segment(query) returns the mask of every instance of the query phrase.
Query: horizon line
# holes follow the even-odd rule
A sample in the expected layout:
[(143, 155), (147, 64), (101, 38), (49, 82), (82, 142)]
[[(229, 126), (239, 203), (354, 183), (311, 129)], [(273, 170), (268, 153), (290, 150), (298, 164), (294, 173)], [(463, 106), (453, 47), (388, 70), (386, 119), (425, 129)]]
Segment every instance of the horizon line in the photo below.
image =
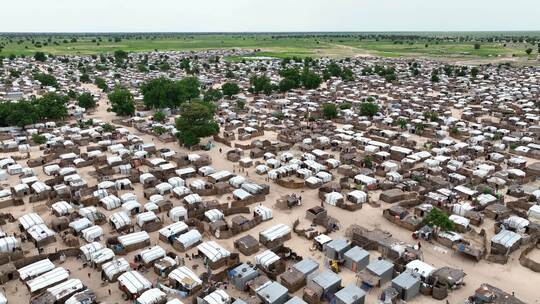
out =
[(540, 29), (536, 30), (390, 30), (386, 31), (382, 30), (366, 31), (284, 31), (188, 31), (184, 32), (180, 31), (102, 31), (41, 31), (20, 31), (0, 32), (0, 35), (9, 34), (331, 34), (335, 33), (354, 34), (390, 33), (524, 33), (540, 33)]

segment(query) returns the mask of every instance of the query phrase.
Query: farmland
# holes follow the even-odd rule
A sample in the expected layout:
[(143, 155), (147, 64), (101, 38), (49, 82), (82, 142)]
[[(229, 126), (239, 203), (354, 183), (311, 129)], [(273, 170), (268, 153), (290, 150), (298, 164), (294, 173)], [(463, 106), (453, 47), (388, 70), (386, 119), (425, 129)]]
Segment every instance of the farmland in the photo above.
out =
[[(37, 51), (55, 55), (88, 55), (106, 53), (122, 50), (132, 52), (187, 50), (197, 51), (212, 49), (244, 49), (253, 50), (252, 57), (321, 57), (325, 56), (337, 58), (364, 56), (428, 58), (454, 61), (465, 60), (479, 60), (483, 61), (498, 60), (507, 60), (529, 62), (536, 62), (540, 32), (479, 33), (414, 33), (357, 33), (269, 34), (171, 34), (34, 34), (30, 35), (20, 34), (6, 34), (0, 35), (1, 56), (7, 57), (11, 55), (32, 55)], [(525, 51), (529, 48), (533, 50), (529, 56)], [(239, 60), (233, 56), (230, 60)]]

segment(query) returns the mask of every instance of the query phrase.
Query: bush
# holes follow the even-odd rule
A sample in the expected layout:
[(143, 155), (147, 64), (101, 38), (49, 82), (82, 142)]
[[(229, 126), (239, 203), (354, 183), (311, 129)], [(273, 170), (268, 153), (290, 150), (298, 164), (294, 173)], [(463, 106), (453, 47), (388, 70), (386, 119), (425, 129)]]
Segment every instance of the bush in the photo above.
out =
[(106, 123), (101, 126), (103, 130), (103, 131), (108, 132), (114, 132), (116, 129), (113, 125), (109, 123)]
[(40, 145), (46, 143), (46, 137), (42, 135), (36, 134), (32, 134), (32, 141), (37, 144)]
[(104, 92), (107, 92), (109, 90), (108, 86), (103, 78), (97, 77), (96, 76), (95, 82), (96, 86)]
[(337, 118), (338, 114), (337, 108), (335, 104), (331, 103), (327, 103), (323, 104), (323, 114), (326, 119), (332, 119)]
[(153, 116), (153, 120), (157, 122), (161, 122), (165, 121), (166, 117), (166, 116), (163, 112), (159, 111), (158, 111), (156, 112), (155, 112)]
[(350, 109), (352, 108), (352, 104), (347, 102), (343, 103), (342, 102), (339, 106), (340, 109), (343, 110)]
[(83, 73), (80, 77), (80, 82), (85, 83), (90, 83), (91, 81), (89, 75), (87, 73)]
[(236, 103), (237, 108), (241, 110), (243, 110), (245, 107), (245, 101), (243, 100), (237, 100)]

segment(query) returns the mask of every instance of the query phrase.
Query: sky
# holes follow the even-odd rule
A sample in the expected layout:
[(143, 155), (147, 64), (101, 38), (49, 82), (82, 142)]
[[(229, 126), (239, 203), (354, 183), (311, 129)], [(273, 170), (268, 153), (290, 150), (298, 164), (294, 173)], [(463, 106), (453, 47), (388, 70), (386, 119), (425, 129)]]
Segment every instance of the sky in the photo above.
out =
[(540, 0), (263, 0), (69, 0), (18, 0), (14, 1), (2, 1), (2, 13), (0, 19), (0, 32), (299, 32), (344, 31), (359, 32), (372, 31), (540, 31)]

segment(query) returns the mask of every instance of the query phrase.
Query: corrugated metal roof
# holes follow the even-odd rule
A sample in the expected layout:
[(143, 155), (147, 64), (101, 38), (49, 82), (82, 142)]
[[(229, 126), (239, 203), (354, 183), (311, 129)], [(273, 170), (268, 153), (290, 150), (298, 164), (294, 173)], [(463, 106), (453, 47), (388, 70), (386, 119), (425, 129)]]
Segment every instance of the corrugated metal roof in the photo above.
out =
[(311, 259), (308, 258), (301, 261), (293, 265), (294, 268), (304, 274), (309, 274), (319, 269), (319, 264), (315, 261)]
[(367, 266), (367, 269), (373, 273), (379, 276), (383, 274), (393, 268), (394, 264), (385, 260), (378, 260), (371, 263)]
[(342, 289), (336, 293), (335, 294), (336, 298), (338, 298), (345, 303), (353, 303), (359, 300), (360, 299), (365, 297), (365, 291), (353, 284), (349, 284), (349, 285)]
[(325, 270), (313, 278), (313, 281), (323, 288), (324, 289), (328, 288), (341, 281), (341, 278), (333, 272), (329, 270)]
[(365, 258), (365, 257), (369, 257), (369, 252), (357, 246), (356, 246), (345, 252), (344, 256), (356, 262), (361, 260)]
[(397, 285), (405, 289), (408, 289), (417, 284), (420, 282), (420, 276), (419, 276), (407, 271), (402, 273), (398, 276), (392, 280), (392, 283)]

